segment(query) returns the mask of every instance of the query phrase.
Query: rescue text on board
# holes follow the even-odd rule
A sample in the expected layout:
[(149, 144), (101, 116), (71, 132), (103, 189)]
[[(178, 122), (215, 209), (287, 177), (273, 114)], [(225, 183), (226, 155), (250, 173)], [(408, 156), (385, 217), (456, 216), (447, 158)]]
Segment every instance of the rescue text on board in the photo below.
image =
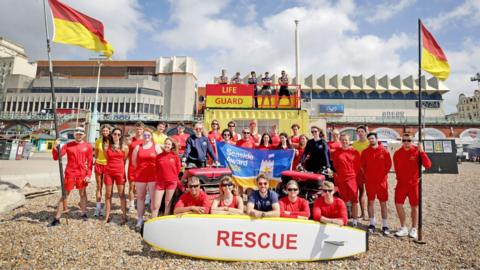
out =
[(216, 104), (243, 104), (244, 100), (241, 98), (229, 97), (226, 97), (222, 98), (216, 98), (215, 101)]

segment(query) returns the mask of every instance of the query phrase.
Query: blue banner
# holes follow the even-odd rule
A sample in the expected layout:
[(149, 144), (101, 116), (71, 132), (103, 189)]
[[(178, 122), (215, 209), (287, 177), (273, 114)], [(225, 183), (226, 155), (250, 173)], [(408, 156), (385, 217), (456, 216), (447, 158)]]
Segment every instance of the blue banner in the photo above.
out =
[(344, 105), (340, 104), (321, 104), (319, 108), (320, 109), (319, 112), (322, 113), (331, 114), (340, 113), (344, 113)]
[(217, 142), (218, 156), (219, 161), (223, 166), (228, 167), (232, 170), (232, 175), (237, 182), (238, 183), (243, 186), (252, 186), (257, 175), (262, 173), (269, 177), (270, 179), (280, 181), (281, 173), (286, 170), (290, 170), (291, 168), (294, 157), (294, 150), (261, 150), (239, 147), (221, 142)]

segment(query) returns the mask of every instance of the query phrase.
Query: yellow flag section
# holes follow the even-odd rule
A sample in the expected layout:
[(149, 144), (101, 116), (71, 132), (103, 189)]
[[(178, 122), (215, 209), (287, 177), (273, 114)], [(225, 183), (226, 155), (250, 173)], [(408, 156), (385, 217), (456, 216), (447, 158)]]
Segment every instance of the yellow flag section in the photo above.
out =
[(442, 49), (431, 34), (420, 21), (422, 37), (422, 49), (421, 64), (421, 68), (436, 77), (440, 80), (444, 81), (449, 77), (450, 71), (450, 67), (448, 63), (447, 59)]
[(157, 249), (180, 255), (204, 259), (234, 261), (308, 261), (338, 259), (362, 253), (368, 251), (368, 237), (366, 231), (346, 226), (339, 226), (331, 224), (323, 224), (315, 221), (283, 218), (264, 218), (258, 219), (243, 215), (201, 215), (188, 214), (184, 215), (168, 216), (151, 219), (145, 223), (143, 234), (144, 241)]
[(103, 24), (99, 21), (79, 12), (72, 8), (56, 0), (49, 0), (49, 4), (52, 12), (54, 27), (54, 31), (53, 42), (75, 45), (98, 52), (102, 52), (106, 57), (111, 57), (113, 53), (113, 47), (104, 39), (104, 29)]

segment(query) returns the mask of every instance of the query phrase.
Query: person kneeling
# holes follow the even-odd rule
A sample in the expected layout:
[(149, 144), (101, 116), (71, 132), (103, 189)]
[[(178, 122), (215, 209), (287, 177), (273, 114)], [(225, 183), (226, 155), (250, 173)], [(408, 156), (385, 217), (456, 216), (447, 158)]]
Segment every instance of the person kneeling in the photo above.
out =
[(313, 219), (320, 222), (325, 223), (332, 223), (341, 226), (345, 225), (347, 222), (347, 212), (345, 204), (343, 200), (339, 198), (333, 196), (334, 190), (334, 184), (326, 180), (323, 184), (323, 195), (315, 200), (313, 208)]
[(298, 183), (294, 180), (290, 180), (286, 185), (286, 189), (288, 193), (288, 196), (282, 198), (279, 203), (280, 207), (281, 217), (291, 218), (308, 219), (310, 216), (310, 211), (308, 201), (300, 197), (298, 197), (299, 189)]
[(188, 187), (186, 193), (182, 194), (175, 206), (174, 210), (174, 214), (184, 214), (188, 213), (201, 214), (208, 214), (210, 209), (210, 203), (207, 196), (205, 192), (200, 189), (200, 181), (198, 177), (193, 176), (188, 179), (188, 184), (187, 182)]
[(280, 207), (278, 201), (278, 195), (273, 191), (269, 190), (269, 183), (268, 179), (265, 175), (261, 174), (255, 179), (258, 189), (254, 191), (250, 194), (247, 206), (247, 214), (253, 217), (280, 217)]
[(211, 209), (211, 214), (244, 214), (244, 207), (242, 197), (238, 196), (235, 190), (235, 187), (230, 176), (226, 176), (221, 179), (220, 184), (220, 196), (214, 199)]

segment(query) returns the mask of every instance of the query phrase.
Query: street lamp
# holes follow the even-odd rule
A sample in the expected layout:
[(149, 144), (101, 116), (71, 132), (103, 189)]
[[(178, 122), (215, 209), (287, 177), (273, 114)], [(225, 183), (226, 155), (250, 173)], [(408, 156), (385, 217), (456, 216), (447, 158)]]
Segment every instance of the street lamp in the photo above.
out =
[(107, 60), (109, 59), (107, 58), (92, 58), (88, 60), (96, 60), (98, 64), (98, 71), (96, 88), (94, 105), (93, 106), (93, 110), (91, 114), (91, 118), (89, 124), (89, 137), (88, 141), (91, 143), (94, 143), (97, 132), (99, 128), (98, 121), (98, 113), (97, 109), (98, 105), (99, 85), (100, 82), (101, 68), (103, 65), (102, 61)]

